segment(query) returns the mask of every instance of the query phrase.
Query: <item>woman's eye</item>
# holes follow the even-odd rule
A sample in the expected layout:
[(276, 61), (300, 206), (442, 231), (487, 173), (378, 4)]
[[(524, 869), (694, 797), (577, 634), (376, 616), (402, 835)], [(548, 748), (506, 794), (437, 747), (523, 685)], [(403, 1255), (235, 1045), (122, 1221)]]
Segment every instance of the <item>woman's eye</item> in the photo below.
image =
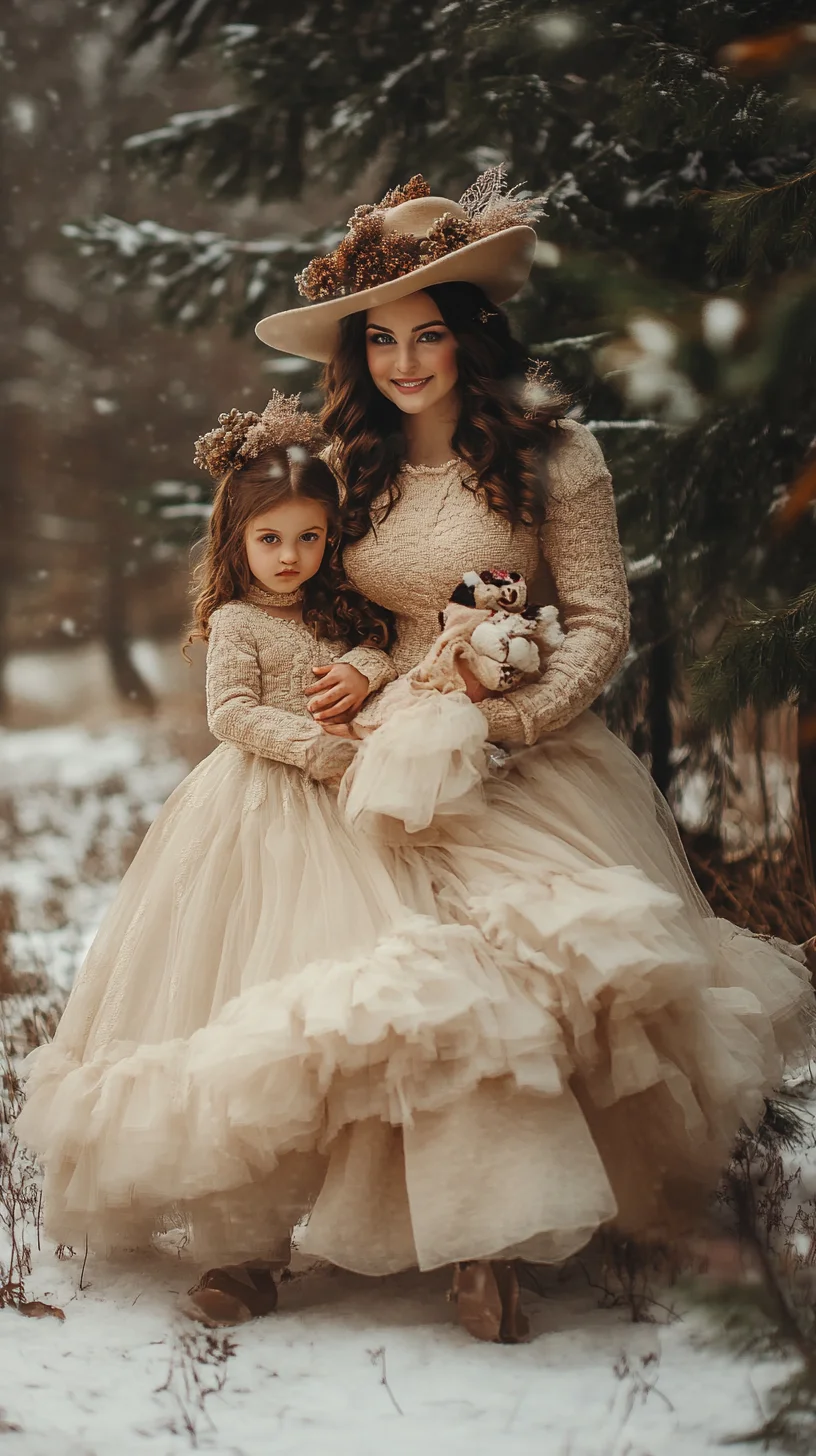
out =
[(395, 342), (394, 338), (390, 334), (384, 333), (380, 333), (369, 336), (371, 342), (377, 345), (390, 345)]
[(420, 343), (436, 343), (442, 340), (444, 336), (441, 332), (430, 330), (420, 335), (419, 340)]

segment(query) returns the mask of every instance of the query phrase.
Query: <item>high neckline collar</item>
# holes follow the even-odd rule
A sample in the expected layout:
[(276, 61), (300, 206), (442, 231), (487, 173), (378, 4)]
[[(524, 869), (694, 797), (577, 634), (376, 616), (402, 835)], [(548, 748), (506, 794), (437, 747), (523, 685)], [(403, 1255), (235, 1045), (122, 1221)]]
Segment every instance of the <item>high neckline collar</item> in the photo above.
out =
[(272, 592), (257, 584), (252, 584), (246, 592), (245, 600), (252, 604), (267, 608), (273, 608), (288, 607), (302, 602), (304, 595), (303, 587), (301, 586), (291, 592), (285, 593)]
[(453, 456), (449, 460), (437, 465), (413, 464), (406, 462), (402, 465), (402, 470), (412, 475), (444, 475), (454, 469), (469, 470), (460, 456)]

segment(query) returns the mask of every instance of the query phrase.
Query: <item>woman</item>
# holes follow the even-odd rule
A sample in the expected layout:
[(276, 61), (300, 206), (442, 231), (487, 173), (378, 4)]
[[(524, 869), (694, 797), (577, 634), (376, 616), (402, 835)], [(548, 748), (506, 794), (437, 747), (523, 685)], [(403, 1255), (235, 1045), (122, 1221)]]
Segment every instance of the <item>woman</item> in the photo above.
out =
[[(518, 394), (525, 361), (499, 306), (525, 282), (533, 259), (535, 206), (504, 192), (502, 169), (491, 169), (457, 202), (432, 197), (421, 177), (353, 215), (348, 235), (332, 255), (315, 260), (298, 280), (311, 305), (262, 320), (256, 332), (271, 347), (326, 362), (324, 427), (333, 438), (331, 460), (346, 489), (346, 571), (356, 589), (397, 616), (394, 662), (402, 674), (419, 662), (437, 633), (439, 612), (465, 569), (517, 569), (557, 596), (566, 636), (538, 683), (492, 698), (470, 683), (494, 741), (510, 751), (505, 770), (488, 781), (485, 817), (380, 848), (406, 904), (439, 923), (476, 930), (503, 988), (449, 1053), (436, 1025), (436, 1053), (411, 1086), (416, 1103), (395, 1098), (379, 1116), (347, 1121), (332, 1141), (328, 1174), (303, 1240), (306, 1249), (357, 1268), (349, 1240), (351, 1205), (368, 1210), (369, 1272), (456, 1263), (460, 1318), (480, 1338), (514, 1340), (524, 1332), (511, 1259), (558, 1260), (576, 1251), (605, 1223), (642, 1236), (680, 1226), (712, 1188), (740, 1123), (756, 1124), (767, 1093), (807, 1042), (811, 995), (802, 964), (783, 949), (714, 919), (691, 878), (669, 811), (640, 763), (588, 710), (623, 658), (628, 641), (628, 597), (608, 473), (593, 435), (546, 402), (529, 417)], [(336, 696), (315, 687), (310, 709), (333, 732)], [(408, 1058), (424, 1033), (415, 1024), (403, 1050)]]

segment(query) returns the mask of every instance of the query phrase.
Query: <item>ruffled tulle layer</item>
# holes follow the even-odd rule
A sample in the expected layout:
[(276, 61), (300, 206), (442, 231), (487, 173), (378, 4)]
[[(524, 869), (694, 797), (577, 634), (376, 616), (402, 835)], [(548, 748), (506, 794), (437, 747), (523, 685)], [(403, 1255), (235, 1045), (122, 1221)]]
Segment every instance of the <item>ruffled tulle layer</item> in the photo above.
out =
[[(348, 822), (390, 839), (397, 825), (413, 834), (453, 817), (482, 816), (485, 808), (484, 782), (490, 769), (486, 719), (462, 692), (444, 693), (410, 688), (410, 679), (400, 678), (382, 695), (386, 710), (382, 723), (364, 739), (341, 782), (339, 800)], [(394, 709), (388, 712), (388, 702), (394, 702)]]
[(47, 1224), (56, 1236), (100, 1245), (142, 1238), (169, 1216), (187, 1219), (203, 1255), (263, 1251), (310, 1209), (303, 1247), (344, 1266), (373, 1274), (513, 1251), (544, 1259), (564, 1258), (612, 1218), (634, 1232), (654, 1227), (711, 1184), (741, 1121), (755, 1122), (766, 1094), (807, 1040), (805, 968), (778, 947), (713, 920), (695, 889), (644, 770), (590, 715), (485, 781), (483, 814), (445, 821), (424, 843), (350, 832), (331, 793), (286, 768), (220, 748), (177, 791), (146, 838), (86, 963), (54, 1043), (34, 1054), (19, 1135), (45, 1159)]

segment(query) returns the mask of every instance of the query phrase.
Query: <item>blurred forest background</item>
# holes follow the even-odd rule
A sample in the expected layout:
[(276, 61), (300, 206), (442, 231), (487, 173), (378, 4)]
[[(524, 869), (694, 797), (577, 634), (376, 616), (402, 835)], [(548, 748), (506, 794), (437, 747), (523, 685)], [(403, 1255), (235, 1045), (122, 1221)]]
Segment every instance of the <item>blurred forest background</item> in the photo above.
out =
[(252, 338), (257, 317), (298, 301), (292, 276), (313, 254), (334, 246), (352, 208), (421, 170), (437, 192), (456, 198), (484, 167), (506, 161), (510, 181), (549, 196), (533, 278), (511, 311), (532, 356), (548, 359), (603, 445), (613, 469), (632, 594), (634, 636), (629, 658), (600, 705), (612, 727), (631, 741), (679, 812), (702, 884), (718, 909), (803, 940), (814, 928), (808, 837), (816, 832), (816, 418), (813, 393), (816, 344), (816, 33), (809, 3), (597, 0), (573, 6), (524, 0), (307, 0), (286, 8), (256, 0), (150, 0), (117, 6), (84, 0), (7, 0), (0, 52), (3, 80), (0, 198), (2, 217), (0, 677), (6, 721), (14, 727), (102, 710), (114, 694), (135, 713), (199, 691), (176, 652), (186, 614), (190, 551), (206, 517), (208, 492), (191, 465), (192, 442), (225, 407), (262, 406), (272, 385), (316, 396), (314, 366), (272, 354)]

